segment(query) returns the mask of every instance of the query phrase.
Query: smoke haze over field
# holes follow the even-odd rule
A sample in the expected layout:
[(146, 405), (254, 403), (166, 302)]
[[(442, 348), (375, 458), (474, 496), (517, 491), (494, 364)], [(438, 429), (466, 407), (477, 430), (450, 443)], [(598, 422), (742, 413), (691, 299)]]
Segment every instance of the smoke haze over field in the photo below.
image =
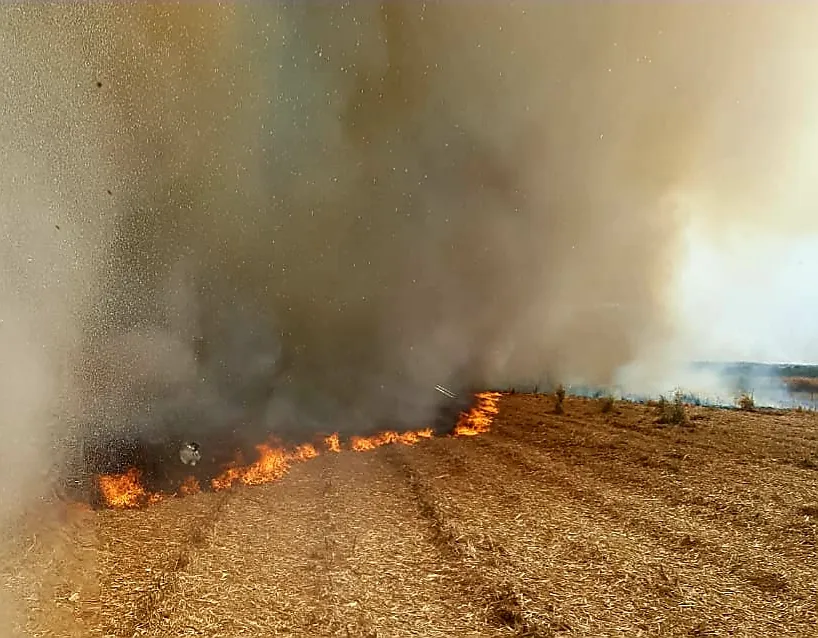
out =
[[(135, 428), (146, 433), (254, 422), (267, 428), (356, 429), (383, 422), (395, 427), (421, 425), (435, 409), (434, 385), (509, 384), (548, 378), (609, 383), (626, 363), (654, 361), (649, 374), (665, 373), (657, 354), (680, 328), (673, 298), (688, 218), (697, 214), (713, 237), (745, 222), (787, 233), (813, 223), (808, 153), (797, 134), (807, 123), (815, 129), (816, 87), (806, 81), (816, 57), (810, 25), (818, 10), (807, 4), (602, 3), (279, 3), (247, 5), (165, 4), (3, 5), (0, 35), (0, 216), (6, 247), (0, 254), (0, 328), (5, 370), (0, 486), (15, 494), (32, 484), (54, 421), (90, 423), (113, 432)], [(784, 203), (772, 223), (764, 211)]]

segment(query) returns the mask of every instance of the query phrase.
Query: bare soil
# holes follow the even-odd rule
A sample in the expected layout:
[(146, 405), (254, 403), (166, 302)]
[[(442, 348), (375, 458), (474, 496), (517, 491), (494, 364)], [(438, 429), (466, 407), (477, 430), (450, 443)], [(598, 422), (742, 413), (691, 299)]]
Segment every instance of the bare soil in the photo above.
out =
[(471, 438), (437, 438), (410, 447), (388, 446), (369, 452), (329, 454), (295, 467), (283, 480), (264, 486), (170, 500), (138, 512), (94, 511), (79, 506), (45, 507), (11, 538), (15, 550), (0, 558), (0, 587), (14, 598), (1, 598), (21, 636), (290, 636), (294, 637), (611, 636), (818, 636), (818, 416), (813, 413), (688, 408), (688, 425), (660, 425), (652, 407), (567, 397), (557, 415), (553, 396), (505, 395), (490, 434)]

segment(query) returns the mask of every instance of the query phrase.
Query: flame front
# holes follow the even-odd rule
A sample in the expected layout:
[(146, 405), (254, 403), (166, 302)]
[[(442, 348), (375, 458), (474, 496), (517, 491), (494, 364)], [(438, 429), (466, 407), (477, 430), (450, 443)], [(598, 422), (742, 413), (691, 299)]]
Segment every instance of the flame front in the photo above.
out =
[(454, 433), (455, 436), (474, 436), (485, 433), (489, 431), (494, 418), (499, 412), (499, 400), (502, 393), (494, 392), (481, 393), (477, 395), (476, 405), (467, 413), (462, 414), (455, 428)]
[(407, 445), (413, 445), (417, 443), (422, 439), (432, 438), (434, 434), (432, 429), (423, 429), (425, 430), (412, 431), (401, 433), (393, 431), (387, 431), (368, 437), (352, 437), (350, 441), (351, 449), (355, 451), (368, 451), (384, 445), (397, 443)]
[[(237, 462), (229, 466), (210, 482), (210, 488), (215, 491), (227, 490), (238, 484), (255, 485), (276, 481), (284, 476), (293, 464), (308, 461), (319, 456), (322, 452), (339, 453), (344, 447), (337, 432), (323, 439), (324, 448), (320, 451), (314, 444), (304, 444), (289, 450), (272, 444), (257, 445), (258, 458), (253, 464), (243, 466)], [(175, 495), (148, 492), (141, 483), (141, 475), (138, 469), (132, 468), (122, 475), (107, 475), (99, 477), (99, 485), (102, 498), (107, 506), (117, 509), (134, 508), (158, 502), (169, 496), (187, 496), (200, 492), (202, 488), (198, 480), (193, 477), (186, 478)], [(500, 392), (487, 392), (476, 395), (476, 403), (472, 409), (461, 414), (453, 432), (454, 437), (475, 436), (489, 431), (494, 417), (499, 413)], [(414, 445), (423, 440), (433, 438), (434, 433), (431, 428), (406, 432), (386, 431), (367, 437), (351, 437), (345, 449), (360, 452), (368, 451), (389, 444)]]

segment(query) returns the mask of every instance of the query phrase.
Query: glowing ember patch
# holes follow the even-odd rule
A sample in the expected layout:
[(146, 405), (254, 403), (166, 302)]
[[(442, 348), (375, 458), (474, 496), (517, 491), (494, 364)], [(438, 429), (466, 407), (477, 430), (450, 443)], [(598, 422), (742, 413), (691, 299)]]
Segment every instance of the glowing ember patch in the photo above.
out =
[(186, 478), (182, 484), (179, 489), (179, 495), (183, 496), (187, 496), (195, 494), (201, 492), (201, 486), (199, 482), (196, 478), (191, 476)]
[[(210, 488), (214, 491), (228, 490), (237, 484), (256, 485), (277, 481), (287, 473), (293, 464), (308, 461), (317, 457), (323, 452), (340, 453), (343, 445), (337, 432), (323, 439), (324, 447), (322, 451), (312, 444), (303, 444), (290, 450), (271, 444), (263, 444), (256, 447), (258, 459), (250, 465), (243, 465), (239, 459), (227, 467), (216, 477), (210, 480)], [(133, 467), (123, 475), (99, 476), (99, 485), (103, 500), (107, 506), (118, 509), (134, 508), (161, 501), (166, 495), (158, 493), (150, 493), (142, 486), (140, 471)], [(489, 431), (494, 417), (498, 414), (501, 393), (489, 392), (476, 395), (476, 403), (472, 409), (461, 414), (452, 436), (475, 436)], [(348, 449), (359, 452), (369, 451), (385, 445), (414, 445), (423, 440), (434, 438), (434, 430), (427, 428), (408, 432), (385, 431), (368, 437), (352, 436), (347, 445)], [(182, 483), (177, 493), (180, 497), (195, 494), (202, 490), (198, 480), (191, 476)]]

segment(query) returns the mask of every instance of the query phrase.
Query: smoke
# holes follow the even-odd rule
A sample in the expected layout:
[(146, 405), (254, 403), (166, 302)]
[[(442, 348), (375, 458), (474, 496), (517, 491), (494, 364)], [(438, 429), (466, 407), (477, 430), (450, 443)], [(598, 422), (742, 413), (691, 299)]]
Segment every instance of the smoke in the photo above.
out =
[(673, 282), (690, 213), (685, 196), (708, 202), (706, 224), (714, 235), (743, 216), (749, 204), (774, 199), (797, 126), (812, 105), (794, 64), (808, 39), (803, 5), (521, 3), (252, 3), (251, 5), (107, 3), (3, 5), (0, 42), (3, 116), (0, 127), (0, 218), (7, 244), (0, 256), (0, 333), (5, 355), (3, 434), (6, 439), (0, 485), (16, 495), (55, 454), (45, 443), (77, 423), (115, 435), (135, 431), (149, 438), (221, 427), (320, 430), (424, 425), (440, 401), (436, 383), (457, 389), (555, 378), (609, 384), (623, 367), (649, 361), (661, 375), (668, 369), (659, 353), (678, 328), (673, 302)]

